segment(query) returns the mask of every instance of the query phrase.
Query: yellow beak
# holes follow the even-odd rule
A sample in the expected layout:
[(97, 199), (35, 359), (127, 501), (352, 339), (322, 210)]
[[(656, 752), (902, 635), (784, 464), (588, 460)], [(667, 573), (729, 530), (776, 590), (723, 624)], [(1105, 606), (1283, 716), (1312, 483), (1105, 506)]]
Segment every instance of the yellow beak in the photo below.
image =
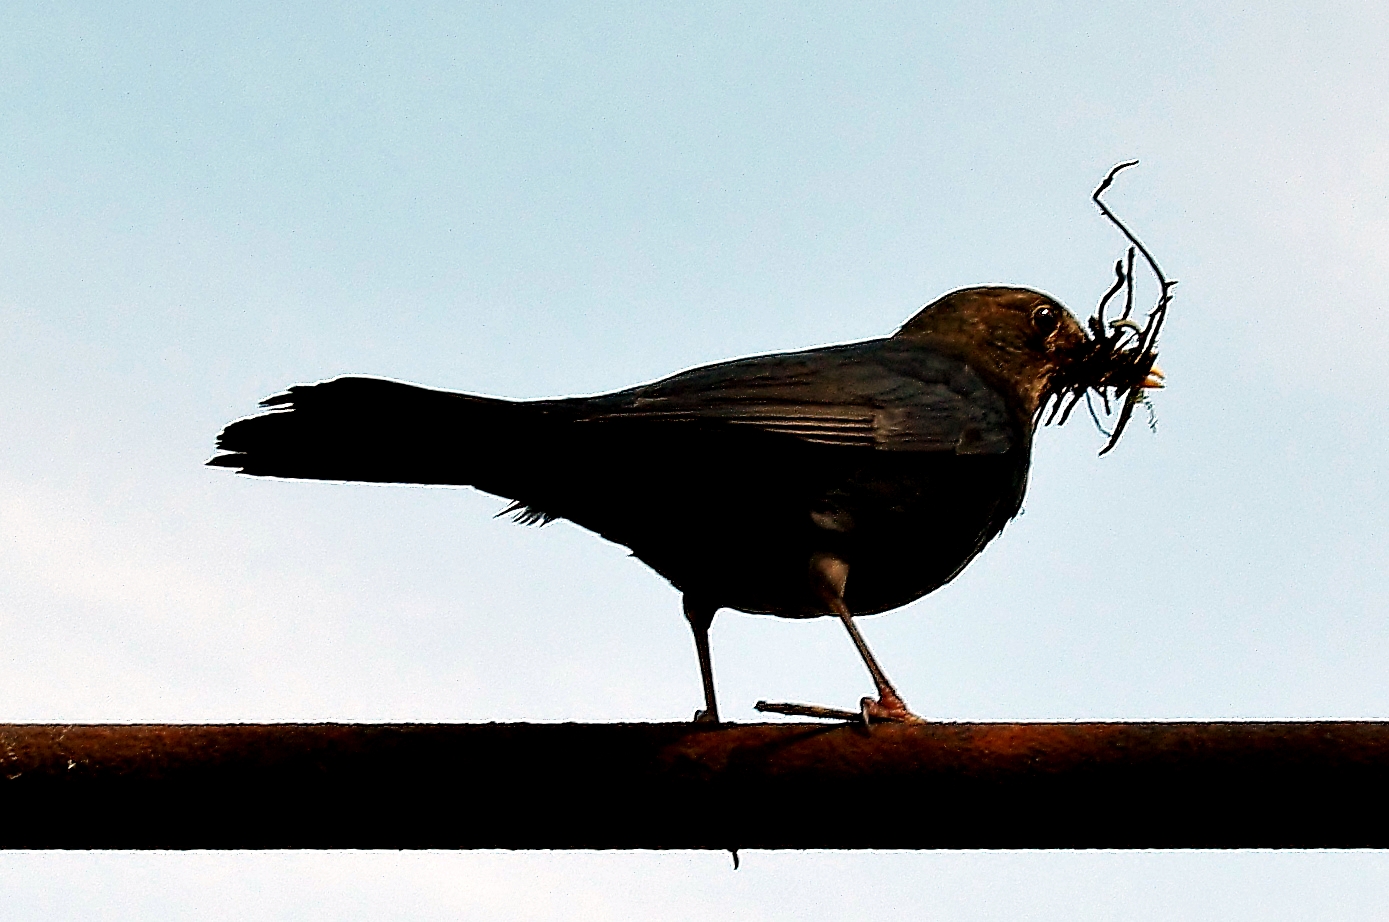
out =
[(1149, 373), (1141, 387), (1154, 389), (1164, 387), (1165, 375), (1155, 363), (1151, 368)]

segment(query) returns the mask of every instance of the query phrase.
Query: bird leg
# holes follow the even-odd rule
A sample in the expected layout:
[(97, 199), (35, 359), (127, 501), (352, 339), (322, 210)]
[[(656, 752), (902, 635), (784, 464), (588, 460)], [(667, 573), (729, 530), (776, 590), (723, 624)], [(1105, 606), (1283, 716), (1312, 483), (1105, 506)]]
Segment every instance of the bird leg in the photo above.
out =
[(683, 609), (692, 629), (700, 667), (705, 699), (705, 708), (695, 712), (694, 721), (700, 723), (719, 723), (719, 719), (712, 668), (712, 662), (709, 641), (709, 630), (718, 607), (695, 601), (687, 594), (683, 598)]
[(859, 631), (844, 600), (844, 593), (848, 572), (848, 563), (834, 555), (821, 553), (812, 556), (810, 567), (812, 583), (821, 599), (842, 621), (875, 683), (879, 696), (877, 700), (865, 697), (861, 702), (861, 713), (866, 724), (874, 720), (881, 721), (907, 722), (922, 720), (907, 708), (876, 660)]

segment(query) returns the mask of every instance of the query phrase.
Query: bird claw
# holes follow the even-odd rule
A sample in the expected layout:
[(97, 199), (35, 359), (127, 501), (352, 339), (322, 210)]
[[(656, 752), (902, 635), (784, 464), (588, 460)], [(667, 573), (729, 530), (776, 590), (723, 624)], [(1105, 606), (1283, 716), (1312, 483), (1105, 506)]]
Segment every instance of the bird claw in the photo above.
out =
[(870, 727), (872, 723), (924, 723), (924, 719), (910, 711), (902, 700), (894, 695), (885, 695), (877, 700), (867, 697), (860, 700), (860, 715), (865, 727)]
[(925, 723), (924, 719), (910, 712), (899, 699), (891, 699), (887, 702), (870, 698), (863, 698), (858, 712), (848, 710), (811, 705), (758, 701), (754, 709), (760, 712), (853, 722), (861, 720), (866, 728), (875, 723)]
[(719, 724), (718, 714), (707, 709), (699, 709), (694, 712), (693, 722), (700, 724)]
[(755, 710), (765, 713), (774, 713), (790, 716), (799, 716), (833, 720), (852, 721), (856, 720), (858, 715), (851, 711), (814, 705), (759, 701), (754, 706)]

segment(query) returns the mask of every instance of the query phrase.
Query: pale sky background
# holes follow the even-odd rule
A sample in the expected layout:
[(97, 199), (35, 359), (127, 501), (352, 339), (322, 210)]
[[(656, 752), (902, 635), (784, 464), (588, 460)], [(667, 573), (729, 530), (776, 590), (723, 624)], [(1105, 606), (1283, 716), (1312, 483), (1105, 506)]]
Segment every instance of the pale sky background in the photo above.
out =
[[(863, 629), (915, 710), (941, 719), (1389, 718), (1386, 351), (1389, 341), (1389, 5), (1203, 3), (836, 4), (232, 6), (221, 4), (4, 5), (0, 18), (0, 721), (683, 720), (701, 703), (694, 654), (675, 591), (622, 550), (563, 522), (531, 530), (491, 517), (503, 504), (473, 491), (257, 481), (202, 467), (220, 428), (284, 386), (353, 371), (514, 398), (600, 392), (727, 357), (884, 335), (942, 292), (982, 282), (1037, 286), (1088, 315), (1122, 247), (1087, 198), (1111, 163), (1138, 156), (1111, 196), (1180, 283), (1164, 343), (1158, 434), (1135, 425), (1110, 457), (1088, 421), (1040, 433), (1026, 510), (954, 584)], [(1299, 919), (1389, 918), (1389, 856), (1382, 852), (745, 853), (737, 874), (724, 853), (270, 853), (0, 853), (0, 919)], [(725, 716), (750, 721), (758, 697), (850, 705), (871, 688), (840, 627), (722, 613), (713, 627), (714, 654)]]

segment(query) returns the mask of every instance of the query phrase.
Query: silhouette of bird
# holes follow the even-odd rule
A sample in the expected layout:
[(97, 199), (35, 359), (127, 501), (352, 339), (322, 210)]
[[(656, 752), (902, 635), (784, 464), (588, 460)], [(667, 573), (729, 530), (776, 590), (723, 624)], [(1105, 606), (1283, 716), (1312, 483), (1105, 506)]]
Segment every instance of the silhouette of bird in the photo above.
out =
[(859, 635), (853, 617), (899, 608), (950, 581), (1019, 512), (1026, 487), (1034, 429), (1049, 398), (1098, 386), (1160, 386), (1151, 357), (1102, 351), (1065, 307), (1044, 294), (1023, 288), (983, 287), (955, 291), (928, 305), (890, 337), (796, 352), (750, 357), (694, 369), (659, 381), (596, 397), (516, 401), (434, 390), (388, 380), (352, 376), (296, 387), (262, 402), (271, 412), (232, 423), (220, 434), (212, 464), (255, 476), (366, 482), (467, 485), (512, 501), (507, 511), (526, 524), (565, 518), (630, 550), (679, 589), (694, 636), (706, 701), (698, 720), (719, 721), (708, 636), (715, 613), (722, 608), (793, 618), (836, 616), (846, 626), (878, 689), (862, 706), (865, 720), (915, 719)]

